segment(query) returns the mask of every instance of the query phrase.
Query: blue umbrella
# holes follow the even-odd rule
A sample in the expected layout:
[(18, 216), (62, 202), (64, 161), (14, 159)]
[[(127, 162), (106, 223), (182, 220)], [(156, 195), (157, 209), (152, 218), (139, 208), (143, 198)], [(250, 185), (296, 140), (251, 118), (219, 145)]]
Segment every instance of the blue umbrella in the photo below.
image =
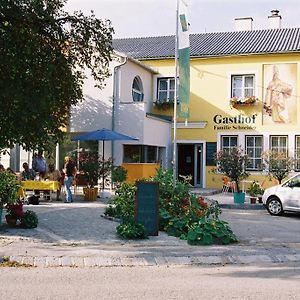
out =
[[(102, 154), (104, 160), (104, 141), (126, 140), (138, 140), (138, 138), (126, 135), (104, 128), (73, 137), (72, 140), (77, 141), (101, 141), (102, 139)], [(103, 191), (104, 189), (104, 177), (101, 179), (103, 180), (102, 185)]]

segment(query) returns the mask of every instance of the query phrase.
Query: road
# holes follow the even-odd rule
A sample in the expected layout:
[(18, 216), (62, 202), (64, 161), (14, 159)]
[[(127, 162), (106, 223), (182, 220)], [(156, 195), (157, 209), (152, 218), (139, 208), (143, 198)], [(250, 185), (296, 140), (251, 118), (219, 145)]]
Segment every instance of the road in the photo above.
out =
[(268, 265), (266, 266), (219, 266), (201, 267), (197, 266), (165, 267), (137, 267), (87, 268), (0, 268), (0, 280), (1, 284), (0, 299), (18, 300), (39, 299), (70, 299), (74, 300), (79, 299), (131, 299), (186, 299), (224, 299), (247, 299), (264, 300), (269, 299), (278, 300), (300, 299), (300, 265)]

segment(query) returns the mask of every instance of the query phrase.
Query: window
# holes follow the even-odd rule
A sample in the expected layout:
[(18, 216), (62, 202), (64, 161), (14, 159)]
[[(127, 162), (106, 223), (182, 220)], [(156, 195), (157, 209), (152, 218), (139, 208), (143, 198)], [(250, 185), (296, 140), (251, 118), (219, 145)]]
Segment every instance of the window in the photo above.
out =
[(133, 81), (132, 88), (132, 93), (133, 101), (136, 102), (142, 102), (144, 97), (143, 91), (143, 87), (142, 82), (139, 76), (136, 76)]
[(263, 140), (262, 136), (246, 136), (246, 153), (248, 157), (247, 171), (248, 170), (262, 170), (262, 157), (261, 159), (263, 149), (262, 144), (263, 146)]
[(299, 171), (300, 169), (300, 136), (296, 136), (295, 147), (295, 160), (296, 158), (295, 170)]
[(221, 139), (221, 147), (222, 145), (221, 149), (223, 150), (227, 150), (230, 151), (230, 148), (237, 147), (237, 136), (222, 136)]
[(255, 96), (254, 83), (254, 75), (232, 75), (231, 78), (231, 97), (244, 98), (248, 97)]
[(173, 78), (159, 78), (158, 81), (157, 98), (158, 102), (174, 102), (175, 88), (175, 79)]
[(124, 155), (123, 162), (126, 163), (157, 163), (158, 161), (158, 147), (154, 146), (134, 145), (124, 145)]
[(287, 136), (271, 136), (271, 150), (277, 152), (286, 152), (287, 155)]

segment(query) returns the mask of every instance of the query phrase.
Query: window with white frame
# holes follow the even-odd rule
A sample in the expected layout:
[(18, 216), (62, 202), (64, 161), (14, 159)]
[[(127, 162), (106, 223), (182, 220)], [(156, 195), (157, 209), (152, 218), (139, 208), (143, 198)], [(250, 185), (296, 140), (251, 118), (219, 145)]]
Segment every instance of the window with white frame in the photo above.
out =
[(231, 78), (231, 97), (244, 98), (248, 97), (255, 96), (255, 75), (253, 74), (249, 74), (247, 75), (232, 75)]
[(174, 102), (175, 88), (175, 78), (160, 78), (158, 79), (157, 92), (157, 101), (160, 102)]
[(236, 136), (221, 136), (221, 150), (229, 151), (230, 153), (231, 148), (236, 147), (237, 147), (238, 137)]
[(295, 170), (299, 171), (300, 169), (300, 136), (296, 136), (295, 139), (295, 160), (296, 158)]
[(136, 102), (142, 102), (144, 97), (143, 90), (143, 85), (141, 80), (139, 76), (136, 76), (133, 81), (132, 88), (132, 93), (133, 101)]
[(271, 150), (277, 152), (285, 152), (287, 155), (288, 149), (288, 137), (286, 136), (272, 136), (270, 137), (271, 141)]
[(245, 142), (246, 144), (246, 153), (248, 157), (247, 171), (248, 170), (261, 170), (262, 168), (262, 157), (261, 159), (263, 148), (263, 137), (261, 136), (246, 136)]

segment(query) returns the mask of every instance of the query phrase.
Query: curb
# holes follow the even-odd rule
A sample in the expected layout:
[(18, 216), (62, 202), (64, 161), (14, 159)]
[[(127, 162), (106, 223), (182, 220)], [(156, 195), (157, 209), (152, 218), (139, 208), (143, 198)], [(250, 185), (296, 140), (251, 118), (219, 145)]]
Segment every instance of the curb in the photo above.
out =
[(210, 265), (243, 265), (283, 263), (293, 263), (300, 262), (300, 254), (294, 255), (272, 255), (274, 256), (264, 255), (232, 256), (203, 256), (199, 257), (179, 256), (174, 256), (170, 257), (166, 256), (132, 257), (95, 257), (97, 256), (89, 257), (71, 256), (53, 257), (42, 257), (20, 256), (10, 256), (8, 261), (17, 262), (25, 266), (50, 268), (48, 267), (79, 267), (83, 268), (88, 267), (124, 267), (147, 266), (172, 266), (195, 265), (201, 265), (205, 266)]
[(264, 210), (266, 209), (264, 205), (262, 204), (219, 204), (219, 206), (220, 208), (229, 209), (249, 210)]

